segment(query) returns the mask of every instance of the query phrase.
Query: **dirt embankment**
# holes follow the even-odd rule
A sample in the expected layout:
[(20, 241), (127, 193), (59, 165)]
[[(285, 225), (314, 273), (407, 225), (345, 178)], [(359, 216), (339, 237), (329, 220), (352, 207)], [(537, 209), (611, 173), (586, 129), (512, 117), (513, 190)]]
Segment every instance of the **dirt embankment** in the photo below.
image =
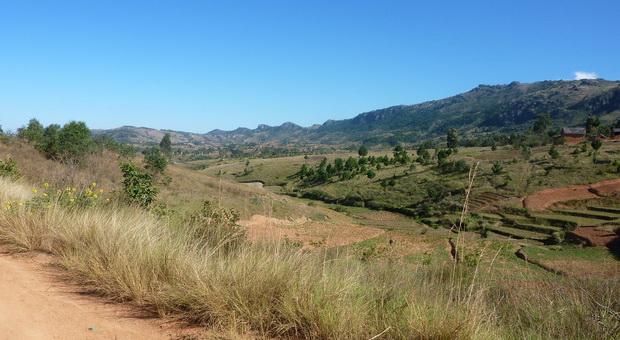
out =
[(588, 185), (577, 185), (558, 188), (547, 189), (536, 192), (524, 199), (523, 202), (524, 207), (536, 211), (542, 211), (559, 202), (574, 200), (589, 199), (612, 194), (620, 192), (620, 179), (612, 179)]
[(3, 253), (0, 248), (0, 340), (98, 339), (167, 339), (178, 338), (184, 331), (164, 322), (160, 319), (152, 318), (130, 307), (117, 304), (104, 303), (102, 299), (90, 296), (77, 287), (63, 282), (57, 279), (57, 270), (51, 266), (52, 256), (38, 254), (16, 257)]
[(283, 241), (298, 242), (305, 248), (310, 249), (319, 246), (328, 248), (347, 245), (376, 237), (384, 233), (384, 231), (376, 228), (361, 226), (350, 221), (331, 219), (327, 221), (314, 221), (307, 219), (300, 219), (292, 221), (282, 220), (259, 215), (254, 215), (249, 220), (241, 221), (242, 225), (248, 228), (248, 238), (251, 242), (270, 241)]

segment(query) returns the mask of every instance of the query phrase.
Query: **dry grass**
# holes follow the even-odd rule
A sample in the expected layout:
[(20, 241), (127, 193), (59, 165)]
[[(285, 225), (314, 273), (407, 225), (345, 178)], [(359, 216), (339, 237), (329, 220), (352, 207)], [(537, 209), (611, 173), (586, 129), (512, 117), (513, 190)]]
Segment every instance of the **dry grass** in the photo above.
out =
[[(619, 290), (617, 279), (586, 285), (560, 282), (542, 294), (532, 294), (531, 288), (493, 280), (473, 268), (449, 265), (414, 269), (388, 263), (365, 263), (341, 257), (333, 257), (289, 248), (281, 244), (254, 244), (240, 243), (235, 247), (223, 247), (229, 240), (221, 236), (205, 237), (201, 229), (217, 227), (193, 223), (170, 224), (140, 210), (111, 205), (81, 210), (56, 207), (31, 211), (22, 207), (0, 213), (0, 242), (14, 251), (42, 250), (57, 255), (69, 278), (89, 286), (94, 292), (121, 301), (128, 301), (163, 315), (173, 315), (194, 323), (260, 337), (333, 339), (368, 339), (379, 334), (385, 339), (592, 338), (609, 338), (620, 324), (613, 312), (619, 308), (616, 297)], [(17, 200), (28, 197), (28, 188), (0, 178), (0, 199)]]

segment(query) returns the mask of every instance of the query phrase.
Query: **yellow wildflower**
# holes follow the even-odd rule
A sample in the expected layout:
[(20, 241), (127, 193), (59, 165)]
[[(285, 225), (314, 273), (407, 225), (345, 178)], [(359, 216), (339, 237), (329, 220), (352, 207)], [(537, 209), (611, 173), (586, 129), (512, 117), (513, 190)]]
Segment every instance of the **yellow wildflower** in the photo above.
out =
[(110, 202), (110, 199), (108, 198), (106, 198), (106, 202)]
[(37, 193), (37, 189), (32, 189), (33, 194), (34, 193)]
[(97, 194), (94, 194), (93, 197), (95, 199), (97, 199), (98, 195), (97, 197)]
[(101, 194), (103, 194), (104, 190), (102, 189), (100, 189), (99, 192)]
[(70, 202), (74, 202), (74, 201), (73, 197), (71, 200), (70, 198)]
[(47, 193), (44, 193), (43, 196), (46, 197), (48, 196)]
[(44, 183), (44, 186), (47, 187), (50, 185), (48, 183)]
[(76, 189), (77, 188), (72, 188), (72, 192), (73, 190), (75, 193)]
[(95, 183), (94, 181), (91, 185), (94, 187), (97, 185), (96, 181)]

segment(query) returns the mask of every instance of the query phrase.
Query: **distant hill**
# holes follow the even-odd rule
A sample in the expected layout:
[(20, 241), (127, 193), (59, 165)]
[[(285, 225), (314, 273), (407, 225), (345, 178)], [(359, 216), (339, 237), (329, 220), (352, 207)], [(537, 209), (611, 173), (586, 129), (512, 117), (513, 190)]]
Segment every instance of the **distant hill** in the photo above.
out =
[(288, 122), (276, 127), (261, 124), (255, 129), (241, 128), (231, 131), (214, 130), (204, 134), (199, 134), (132, 127), (127, 126), (109, 130), (98, 130), (94, 132), (109, 135), (121, 141), (136, 144), (158, 143), (166, 132), (171, 133), (173, 143), (205, 145), (260, 143), (287, 144), (332, 144), (355, 143), (378, 144), (399, 142), (415, 142), (442, 136), (451, 128), (458, 128), (460, 134), (465, 136), (495, 132), (511, 132), (530, 128), (533, 118), (538, 114), (550, 114), (554, 127), (571, 126), (582, 126), (589, 115), (597, 116), (604, 122), (610, 123), (620, 119), (620, 81), (597, 80), (547, 81), (531, 83), (514, 82), (507, 85), (481, 85), (468, 92), (444, 99), (412, 105), (401, 105), (364, 113), (350, 119), (340, 120), (329, 120), (321, 125), (302, 127)]

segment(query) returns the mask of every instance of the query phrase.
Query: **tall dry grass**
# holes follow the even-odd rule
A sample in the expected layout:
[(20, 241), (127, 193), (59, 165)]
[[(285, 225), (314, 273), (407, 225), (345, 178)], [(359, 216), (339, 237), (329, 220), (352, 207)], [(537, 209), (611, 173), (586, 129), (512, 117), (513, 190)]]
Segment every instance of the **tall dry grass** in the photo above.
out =
[[(608, 282), (604, 293), (594, 293), (594, 287), (578, 287), (562, 284), (543, 295), (530, 294), (531, 290), (485, 277), (464, 266), (423, 267), (414, 269), (391, 263), (365, 263), (342, 257), (327, 259), (319, 254), (309, 253), (280, 244), (242, 244), (238, 247), (224, 247), (226, 233), (203, 233), (200, 228), (213, 227), (200, 223), (176, 223), (160, 220), (143, 211), (117, 205), (99, 206), (87, 209), (68, 209), (58, 206), (30, 211), (22, 207), (3, 211), (0, 215), (0, 242), (14, 251), (40, 250), (55, 254), (70, 279), (87, 285), (96, 293), (121, 301), (128, 301), (163, 315), (170, 315), (198, 324), (261, 337), (325, 339), (433, 339), (563, 338), (587, 339), (609, 337), (618, 321), (602, 307), (618, 311), (618, 283)], [(15, 200), (28, 190), (0, 179), (0, 200)], [(593, 296), (585, 300), (583, 291)]]

